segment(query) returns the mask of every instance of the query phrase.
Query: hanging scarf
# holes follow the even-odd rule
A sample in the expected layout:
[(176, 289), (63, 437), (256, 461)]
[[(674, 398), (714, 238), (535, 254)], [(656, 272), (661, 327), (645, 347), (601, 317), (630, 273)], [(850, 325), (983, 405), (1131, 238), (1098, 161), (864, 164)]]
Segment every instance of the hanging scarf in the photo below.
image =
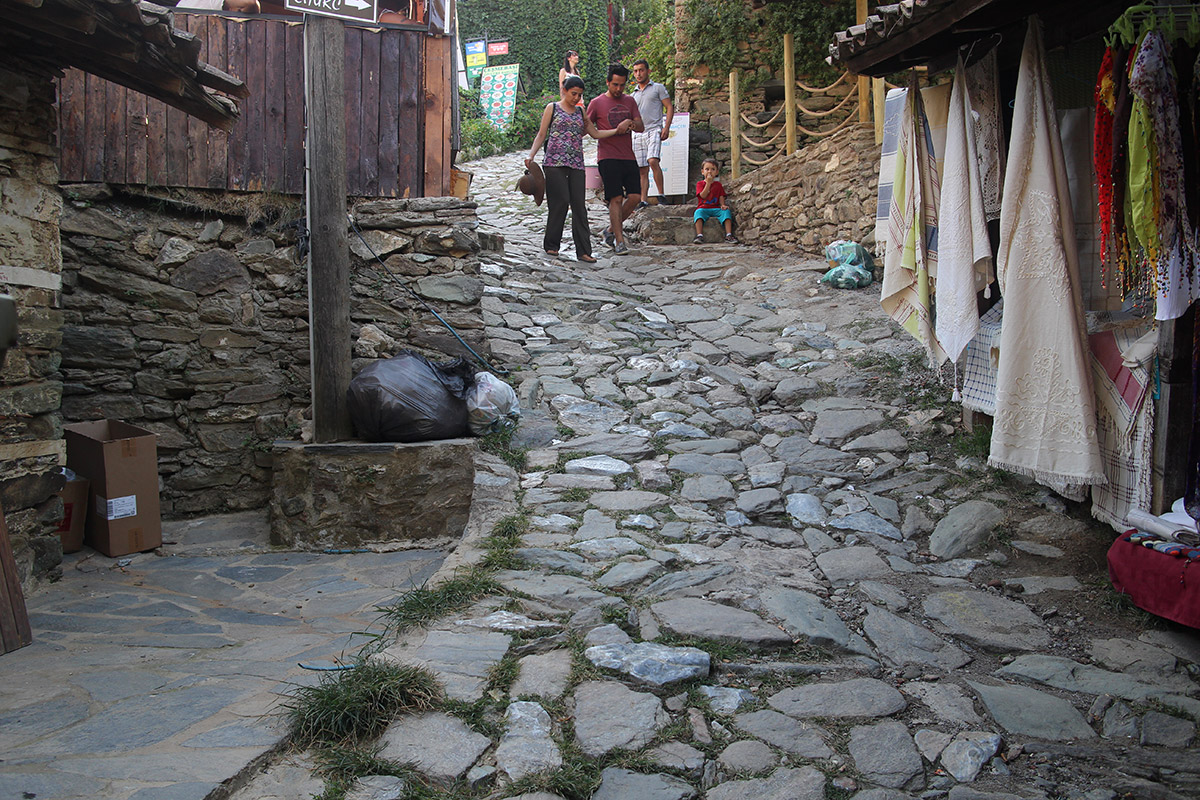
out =
[(1129, 123), (1132, 104), (1128, 86), (1128, 71), (1133, 54), (1127, 47), (1120, 44), (1114, 52), (1114, 105), (1113, 116), (1111, 184), (1113, 193), (1110, 243), (1109, 247), (1110, 273), (1118, 280), (1122, 299), (1145, 292), (1140, 272), (1132, 261), (1126, 227), (1127, 212), (1126, 205), (1127, 194), (1126, 185)]
[(989, 465), (1027, 475), (1067, 496), (1081, 500), (1085, 485), (1105, 483), (1098, 442), (1089, 352), (1086, 345), (1070, 195), (1055, 108), (1046, 70), (1040, 19), (1031, 17), (1019, 71), (1003, 200), (997, 272), (1005, 303), (997, 377), (996, 408)]
[(1134, 96), (1129, 135), (1129, 180), (1132, 214), (1130, 226), (1143, 250), (1153, 277), (1158, 300), (1156, 318), (1162, 320), (1177, 318), (1185, 312), (1197, 295), (1195, 263), (1184, 186), (1182, 143), (1174, 70), (1168, 45), (1160, 32), (1153, 30), (1144, 36), (1130, 73), (1130, 92)]
[(1113, 209), (1112, 174), (1112, 156), (1113, 110), (1115, 106), (1115, 85), (1113, 77), (1113, 51), (1111, 47), (1105, 49), (1095, 88), (1095, 120), (1093, 149), (1098, 195), (1098, 216), (1101, 234), (1100, 238), (1102, 281), (1107, 284)]
[(915, 73), (911, 73), (898, 135), (892, 197), (889, 211), (887, 244), (884, 253), (884, 275), (882, 283), (881, 305), (885, 312), (923, 345), (933, 367), (946, 360), (946, 355), (934, 335), (931, 298), (937, 271), (937, 211), (941, 194), (931, 134), (924, 118), (923, 104)]

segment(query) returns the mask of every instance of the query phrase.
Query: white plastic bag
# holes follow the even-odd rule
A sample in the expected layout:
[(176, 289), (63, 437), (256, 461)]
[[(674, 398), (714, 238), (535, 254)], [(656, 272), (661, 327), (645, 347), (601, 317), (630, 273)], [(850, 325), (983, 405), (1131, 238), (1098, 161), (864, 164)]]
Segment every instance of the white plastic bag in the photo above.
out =
[(471, 432), (477, 436), (481, 436), (516, 425), (520, 417), (520, 407), (516, 392), (510, 385), (488, 372), (480, 372), (475, 375), (475, 385), (467, 391), (466, 401), (468, 410), (468, 425)]

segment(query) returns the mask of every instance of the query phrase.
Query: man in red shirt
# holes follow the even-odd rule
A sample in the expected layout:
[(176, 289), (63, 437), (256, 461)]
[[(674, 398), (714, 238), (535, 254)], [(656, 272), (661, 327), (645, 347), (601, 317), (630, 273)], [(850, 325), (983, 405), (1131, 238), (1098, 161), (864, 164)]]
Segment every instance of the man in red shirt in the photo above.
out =
[(607, 92), (593, 99), (587, 108), (587, 116), (599, 130), (617, 129), (619, 134), (598, 141), (598, 166), (605, 190), (605, 199), (609, 206), (610, 226), (603, 234), (606, 243), (613, 247), (616, 255), (627, 255), (629, 251), (623, 236), (622, 223), (634, 210), (641, 199), (641, 184), (640, 173), (632, 146), (631, 130), (641, 132), (644, 128), (636, 101), (623, 93), (628, 79), (628, 70), (620, 64), (613, 64), (608, 67)]

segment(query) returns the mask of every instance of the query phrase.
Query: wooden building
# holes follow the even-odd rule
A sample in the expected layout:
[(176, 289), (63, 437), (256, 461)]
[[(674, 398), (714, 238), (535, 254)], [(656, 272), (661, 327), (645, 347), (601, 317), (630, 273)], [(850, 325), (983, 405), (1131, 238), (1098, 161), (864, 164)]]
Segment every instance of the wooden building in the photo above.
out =
[[(286, 12), (280, 4), (265, 3), (264, 13), (249, 15), (178, 8), (172, 12), (175, 25), (193, 37), (205, 62), (244, 79), (250, 96), (241, 103), (242, 117), (228, 130), (213, 129), (165, 104), (76, 70), (63, 78), (60, 103), (60, 134), (62, 181), (123, 185), (298, 194), (304, 193), (304, 101), (303, 16)], [(416, 19), (393, 25), (345, 24), (347, 193), (356, 197), (416, 197), (449, 195), (454, 102), (453, 39), (440, 27), (444, 13), (405, 2)]]

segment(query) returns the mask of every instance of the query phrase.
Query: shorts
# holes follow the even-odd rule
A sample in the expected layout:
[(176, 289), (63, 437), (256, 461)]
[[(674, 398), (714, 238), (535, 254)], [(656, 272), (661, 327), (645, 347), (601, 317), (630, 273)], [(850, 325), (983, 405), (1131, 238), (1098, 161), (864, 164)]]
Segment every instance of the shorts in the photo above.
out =
[(719, 208), (697, 208), (694, 213), (693, 221), (701, 221), (715, 218), (722, 224), (728, 220), (732, 220), (732, 214), (729, 209)]
[(661, 135), (661, 122), (660, 125), (642, 132), (633, 132), (632, 137), (632, 145), (636, 160), (639, 167), (647, 167), (649, 159), (661, 159), (662, 140)]
[(641, 185), (639, 169), (636, 160), (614, 159), (601, 159), (598, 163), (598, 170), (603, 183), (606, 202), (618, 197), (641, 194)]

